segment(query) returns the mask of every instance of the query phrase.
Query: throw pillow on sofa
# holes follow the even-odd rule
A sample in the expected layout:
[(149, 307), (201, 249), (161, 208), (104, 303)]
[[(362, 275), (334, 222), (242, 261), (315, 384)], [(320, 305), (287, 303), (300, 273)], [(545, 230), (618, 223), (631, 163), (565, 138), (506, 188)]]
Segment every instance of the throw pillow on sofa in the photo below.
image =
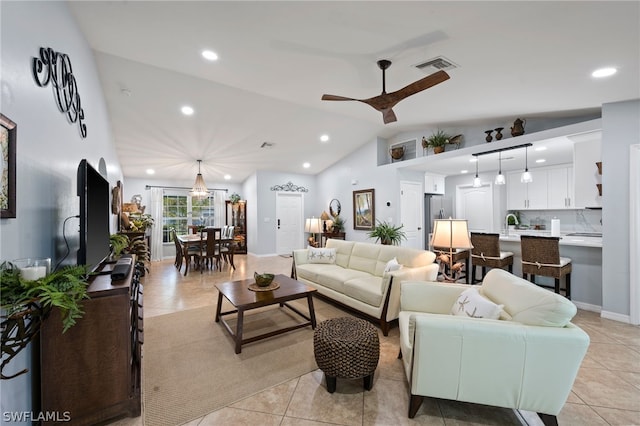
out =
[(336, 250), (333, 248), (320, 248), (308, 247), (307, 259), (309, 263), (324, 264), (334, 264), (336, 260)]
[(387, 263), (384, 270), (384, 273), (386, 273), (398, 270), (402, 268), (402, 265), (398, 263), (397, 258), (395, 257), (390, 260)]
[(451, 315), (464, 316), (476, 318), (499, 319), (501, 313), (503, 309), (503, 305), (498, 305), (479, 294), (478, 289), (474, 288), (469, 288), (461, 293), (451, 309)]

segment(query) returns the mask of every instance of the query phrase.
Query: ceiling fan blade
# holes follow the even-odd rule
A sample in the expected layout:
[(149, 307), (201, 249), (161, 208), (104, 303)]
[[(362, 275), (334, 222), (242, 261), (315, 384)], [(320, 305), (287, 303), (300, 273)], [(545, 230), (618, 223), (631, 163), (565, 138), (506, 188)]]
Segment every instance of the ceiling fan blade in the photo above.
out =
[(443, 82), (449, 79), (450, 77), (446, 72), (441, 70), (423, 78), (400, 89), (396, 91), (388, 94), (394, 98), (399, 97), (398, 101), (399, 100), (407, 97), (431, 87)]
[(330, 95), (324, 94), (321, 99), (323, 100), (342, 101), (359, 101), (359, 99), (350, 98), (341, 96), (334, 95)]
[(392, 109), (388, 108), (390, 109), (382, 110), (384, 124), (387, 124), (391, 122), (396, 122), (397, 120), (396, 116)]

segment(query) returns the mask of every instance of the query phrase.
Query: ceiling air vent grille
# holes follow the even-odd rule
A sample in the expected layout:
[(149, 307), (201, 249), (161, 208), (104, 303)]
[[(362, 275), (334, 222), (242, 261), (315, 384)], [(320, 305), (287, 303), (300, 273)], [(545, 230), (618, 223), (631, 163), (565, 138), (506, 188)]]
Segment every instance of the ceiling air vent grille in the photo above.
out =
[(417, 68), (428, 74), (431, 74), (438, 71), (443, 70), (450, 70), (458, 67), (458, 65), (443, 56), (438, 57), (434, 58), (416, 65), (414, 66)]

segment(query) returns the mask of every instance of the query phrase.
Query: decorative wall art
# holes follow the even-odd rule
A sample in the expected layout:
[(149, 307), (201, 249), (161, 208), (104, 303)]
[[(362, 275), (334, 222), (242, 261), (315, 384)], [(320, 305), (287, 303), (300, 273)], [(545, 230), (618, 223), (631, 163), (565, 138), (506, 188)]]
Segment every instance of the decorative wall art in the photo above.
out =
[(17, 125), (7, 117), (0, 113), (0, 143), (2, 158), (0, 164), (0, 174), (1, 178), (0, 187), (0, 218), (16, 218), (16, 139)]
[(36, 83), (40, 87), (45, 87), (51, 82), (53, 89), (55, 100), (60, 111), (66, 115), (71, 123), (78, 123), (81, 136), (86, 139), (87, 131), (84, 121), (85, 117), (78, 91), (77, 84), (68, 55), (60, 52), (57, 52), (50, 48), (43, 48), (41, 47), (39, 51), (39, 58), (34, 57), (32, 63), (32, 73)]
[(285, 184), (281, 185), (275, 185), (270, 188), (273, 191), (277, 191), (298, 192), (305, 192), (305, 193), (309, 191), (308, 189), (302, 186), (297, 186), (290, 181)]
[(374, 228), (375, 220), (375, 189), (366, 189), (364, 190), (353, 191), (353, 205), (354, 227), (355, 230), (371, 230)]

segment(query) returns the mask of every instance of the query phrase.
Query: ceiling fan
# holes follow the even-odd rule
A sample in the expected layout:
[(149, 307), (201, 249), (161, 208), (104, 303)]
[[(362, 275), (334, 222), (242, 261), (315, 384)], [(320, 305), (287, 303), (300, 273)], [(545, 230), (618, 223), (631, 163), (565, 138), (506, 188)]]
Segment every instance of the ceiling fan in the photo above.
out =
[(369, 105), (383, 114), (383, 120), (385, 124), (397, 121), (395, 114), (392, 109), (396, 104), (405, 98), (436, 85), (449, 79), (451, 77), (444, 71), (438, 71), (432, 74), (406, 86), (394, 92), (386, 93), (385, 70), (390, 67), (392, 61), (386, 60), (380, 60), (376, 62), (382, 71), (382, 92), (380, 95), (366, 99), (357, 99), (333, 95), (324, 94), (321, 100), (344, 101), (357, 101), (365, 103)]

